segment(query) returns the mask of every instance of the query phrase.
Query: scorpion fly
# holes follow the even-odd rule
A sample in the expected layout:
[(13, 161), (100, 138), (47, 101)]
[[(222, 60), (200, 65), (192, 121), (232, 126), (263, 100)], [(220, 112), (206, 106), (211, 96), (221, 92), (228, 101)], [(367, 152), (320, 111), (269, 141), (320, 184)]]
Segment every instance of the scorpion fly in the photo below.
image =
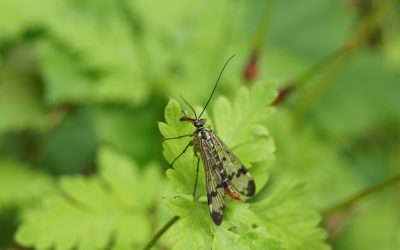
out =
[(193, 107), (183, 98), (183, 100), (193, 112), (194, 117), (190, 117), (185, 115), (179, 120), (192, 123), (196, 129), (194, 133), (170, 138), (164, 138), (163, 141), (173, 139), (177, 139), (187, 137), (194, 137), (180, 154), (174, 159), (170, 165), (172, 167), (176, 160), (185, 153), (190, 146), (194, 147), (195, 156), (197, 157), (197, 162), (196, 175), (193, 196), (195, 196), (198, 176), (200, 157), (203, 163), (206, 177), (207, 198), (209, 207), (209, 211), (212, 219), (216, 225), (221, 225), (226, 204), (226, 194), (237, 200), (241, 200), (240, 194), (250, 197), (254, 195), (256, 189), (254, 180), (246, 168), (234, 154), (216, 134), (209, 128), (204, 127), (206, 122), (206, 118), (201, 118), (211, 100), (218, 85), (220, 79), (225, 68), (234, 55), (228, 59), (221, 70), (213, 89), (202, 111), (198, 117)]

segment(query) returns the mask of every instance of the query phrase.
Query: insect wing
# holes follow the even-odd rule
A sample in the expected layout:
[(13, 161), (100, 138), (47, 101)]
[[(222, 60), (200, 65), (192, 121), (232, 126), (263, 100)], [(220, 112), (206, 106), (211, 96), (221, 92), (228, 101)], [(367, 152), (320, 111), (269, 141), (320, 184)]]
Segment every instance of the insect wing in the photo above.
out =
[(218, 164), (218, 160), (213, 157), (212, 149), (210, 148), (204, 140), (201, 140), (200, 145), (200, 152), (204, 166), (206, 178), (207, 195), (209, 210), (211, 217), (216, 225), (221, 225), (222, 221), (226, 204), (225, 197), (225, 192), (221, 180), (220, 176), (216, 173), (216, 165)]
[(233, 153), (218, 136), (212, 133), (214, 143), (220, 158), (223, 162), (223, 166), (227, 175), (227, 177), (231, 185), (240, 193), (246, 196), (254, 196), (256, 189), (254, 180), (250, 174), (247, 169)]

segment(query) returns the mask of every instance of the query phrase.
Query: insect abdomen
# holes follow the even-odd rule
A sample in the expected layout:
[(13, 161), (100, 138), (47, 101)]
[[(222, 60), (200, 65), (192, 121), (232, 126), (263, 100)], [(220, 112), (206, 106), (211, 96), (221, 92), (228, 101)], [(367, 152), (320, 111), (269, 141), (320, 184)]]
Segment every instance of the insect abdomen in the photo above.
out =
[(234, 191), (230, 185), (226, 188), (225, 187), (225, 192), (231, 197), (234, 199), (239, 200), (241, 200), (240, 196)]

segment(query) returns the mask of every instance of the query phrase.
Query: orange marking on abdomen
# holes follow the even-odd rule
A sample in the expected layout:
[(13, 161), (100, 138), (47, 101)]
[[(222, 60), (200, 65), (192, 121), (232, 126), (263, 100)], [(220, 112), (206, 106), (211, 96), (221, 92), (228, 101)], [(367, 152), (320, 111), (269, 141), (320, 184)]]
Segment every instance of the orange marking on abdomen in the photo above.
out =
[(241, 201), (241, 199), (239, 195), (229, 186), (230, 187), (225, 188), (225, 192), (231, 197), (234, 199)]

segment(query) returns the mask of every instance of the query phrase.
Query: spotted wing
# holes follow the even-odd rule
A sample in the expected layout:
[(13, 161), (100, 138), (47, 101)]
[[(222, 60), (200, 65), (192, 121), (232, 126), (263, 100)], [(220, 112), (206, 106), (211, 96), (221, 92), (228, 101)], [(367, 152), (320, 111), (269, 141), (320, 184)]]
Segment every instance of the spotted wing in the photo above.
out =
[(207, 194), (209, 209), (210, 214), (212, 219), (216, 225), (221, 225), (222, 221), (226, 204), (225, 197), (225, 193), (221, 179), (220, 175), (216, 171), (219, 160), (215, 158), (215, 156), (212, 149), (205, 140), (201, 140), (200, 145), (200, 152), (204, 166), (205, 170), (206, 180)]
[(254, 180), (250, 174), (247, 169), (233, 153), (218, 136), (212, 133), (214, 143), (218, 153), (219, 157), (222, 161), (228, 179), (231, 185), (240, 193), (246, 196), (254, 196), (256, 189)]

